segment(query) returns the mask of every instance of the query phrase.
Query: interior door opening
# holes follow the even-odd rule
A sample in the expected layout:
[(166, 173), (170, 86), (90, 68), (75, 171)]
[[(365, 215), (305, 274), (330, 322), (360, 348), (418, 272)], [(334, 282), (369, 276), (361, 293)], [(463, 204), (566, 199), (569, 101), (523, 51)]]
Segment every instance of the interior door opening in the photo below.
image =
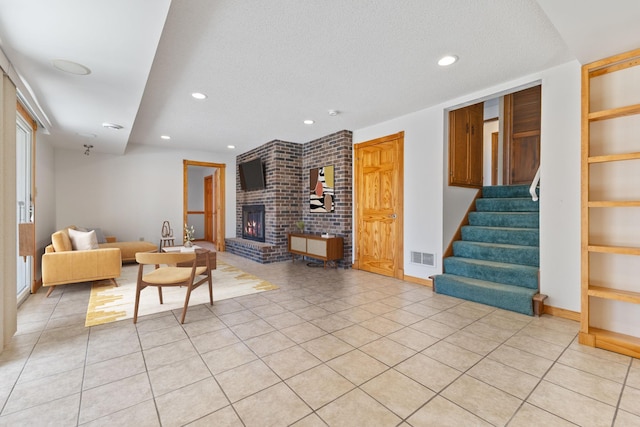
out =
[[(16, 237), (18, 244), (16, 249), (17, 257), (17, 301), (19, 305), (29, 295), (34, 285), (34, 265), (33, 261), (34, 249), (34, 231), (35, 208), (33, 192), (33, 146), (35, 123), (29, 124), (20, 110), (16, 117), (16, 209), (17, 227), (18, 233)], [(25, 230), (31, 230), (28, 234), (29, 238), (25, 238)]]
[(225, 205), (224, 198), (224, 186), (226, 165), (217, 163), (183, 160), (183, 223), (194, 227), (195, 233), (195, 240), (205, 241), (213, 243), (218, 251), (225, 251), (224, 216)]

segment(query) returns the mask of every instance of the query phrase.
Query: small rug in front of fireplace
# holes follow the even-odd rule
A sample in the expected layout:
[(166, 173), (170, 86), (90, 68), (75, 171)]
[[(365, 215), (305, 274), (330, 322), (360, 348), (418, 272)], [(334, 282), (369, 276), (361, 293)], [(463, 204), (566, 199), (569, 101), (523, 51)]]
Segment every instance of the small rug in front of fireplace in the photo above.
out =
[[(121, 276), (117, 279), (118, 287), (114, 286), (110, 281), (102, 281), (92, 284), (91, 294), (87, 310), (85, 326), (92, 326), (132, 318), (133, 316), (138, 265), (123, 266)], [(217, 301), (278, 289), (275, 285), (243, 271), (222, 261), (217, 260), (217, 268), (212, 272), (214, 306)], [(164, 303), (160, 305), (156, 288), (148, 287), (141, 292), (139, 311), (139, 321), (141, 316), (172, 310), (178, 310), (180, 314), (184, 303), (186, 289), (178, 287), (163, 287), (163, 297)], [(209, 304), (208, 286), (204, 284), (193, 290), (190, 298), (189, 307), (201, 304)], [(187, 311), (186, 322), (189, 318), (189, 311)]]

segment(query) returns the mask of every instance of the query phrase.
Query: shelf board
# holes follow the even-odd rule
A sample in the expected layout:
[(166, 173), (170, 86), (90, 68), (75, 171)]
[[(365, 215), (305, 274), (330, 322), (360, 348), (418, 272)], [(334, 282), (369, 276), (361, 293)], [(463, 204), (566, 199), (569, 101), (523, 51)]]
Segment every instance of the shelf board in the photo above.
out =
[(634, 200), (629, 201), (588, 201), (588, 207), (593, 208), (619, 207), (640, 207), (640, 201)]
[(589, 286), (588, 291), (588, 295), (591, 296), (604, 299), (614, 300), (636, 304), (640, 304), (640, 292), (627, 291), (623, 290), (609, 288), (598, 286)]
[(640, 104), (636, 104), (627, 106), (592, 112), (588, 114), (588, 121), (596, 121), (616, 118), (626, 116), (637, 114), (640, 114)]
[(588, 163), (599, 163), (619, 161), (640, 159), (640, 152), (632, 152), (630, 153), (607, 155), (594, 156), (588, 157)]
[(600, 245), (589, 245), (587, 249), (590, 252), (605, 253), (609, 253), (629, 255), (640, 255), (640, 248), (634, 247), (609, 246)]
[(594, 339), (595, 347), (600, 348), (638, 358), (640, 358), (640, 338), (615, 332), (597, 328), (589, 327), (589, 333)]

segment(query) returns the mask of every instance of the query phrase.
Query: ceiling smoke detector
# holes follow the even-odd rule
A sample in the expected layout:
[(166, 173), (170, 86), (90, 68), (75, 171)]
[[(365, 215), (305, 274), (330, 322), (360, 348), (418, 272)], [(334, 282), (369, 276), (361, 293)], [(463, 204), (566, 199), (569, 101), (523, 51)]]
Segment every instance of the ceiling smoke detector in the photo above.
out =
[(340, 113), (336, 110), (328, 110), (329, 117), (330, 116), (335, 116), (339, 114)]

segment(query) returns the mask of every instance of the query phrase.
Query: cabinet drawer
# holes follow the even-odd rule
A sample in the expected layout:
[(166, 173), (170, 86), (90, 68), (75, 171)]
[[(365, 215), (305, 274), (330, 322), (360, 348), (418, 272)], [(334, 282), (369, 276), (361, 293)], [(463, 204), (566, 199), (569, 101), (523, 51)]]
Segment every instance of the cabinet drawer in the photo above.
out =
[(306, 252), (307, 250), (307, 239), (303, 237), (291, 236), (290, 239), (290, 250), (302, 252)]
[(321, 240), (307, 239), (307, 253), (323, 257), (327, 257), (327, 243), (325, 240)]

